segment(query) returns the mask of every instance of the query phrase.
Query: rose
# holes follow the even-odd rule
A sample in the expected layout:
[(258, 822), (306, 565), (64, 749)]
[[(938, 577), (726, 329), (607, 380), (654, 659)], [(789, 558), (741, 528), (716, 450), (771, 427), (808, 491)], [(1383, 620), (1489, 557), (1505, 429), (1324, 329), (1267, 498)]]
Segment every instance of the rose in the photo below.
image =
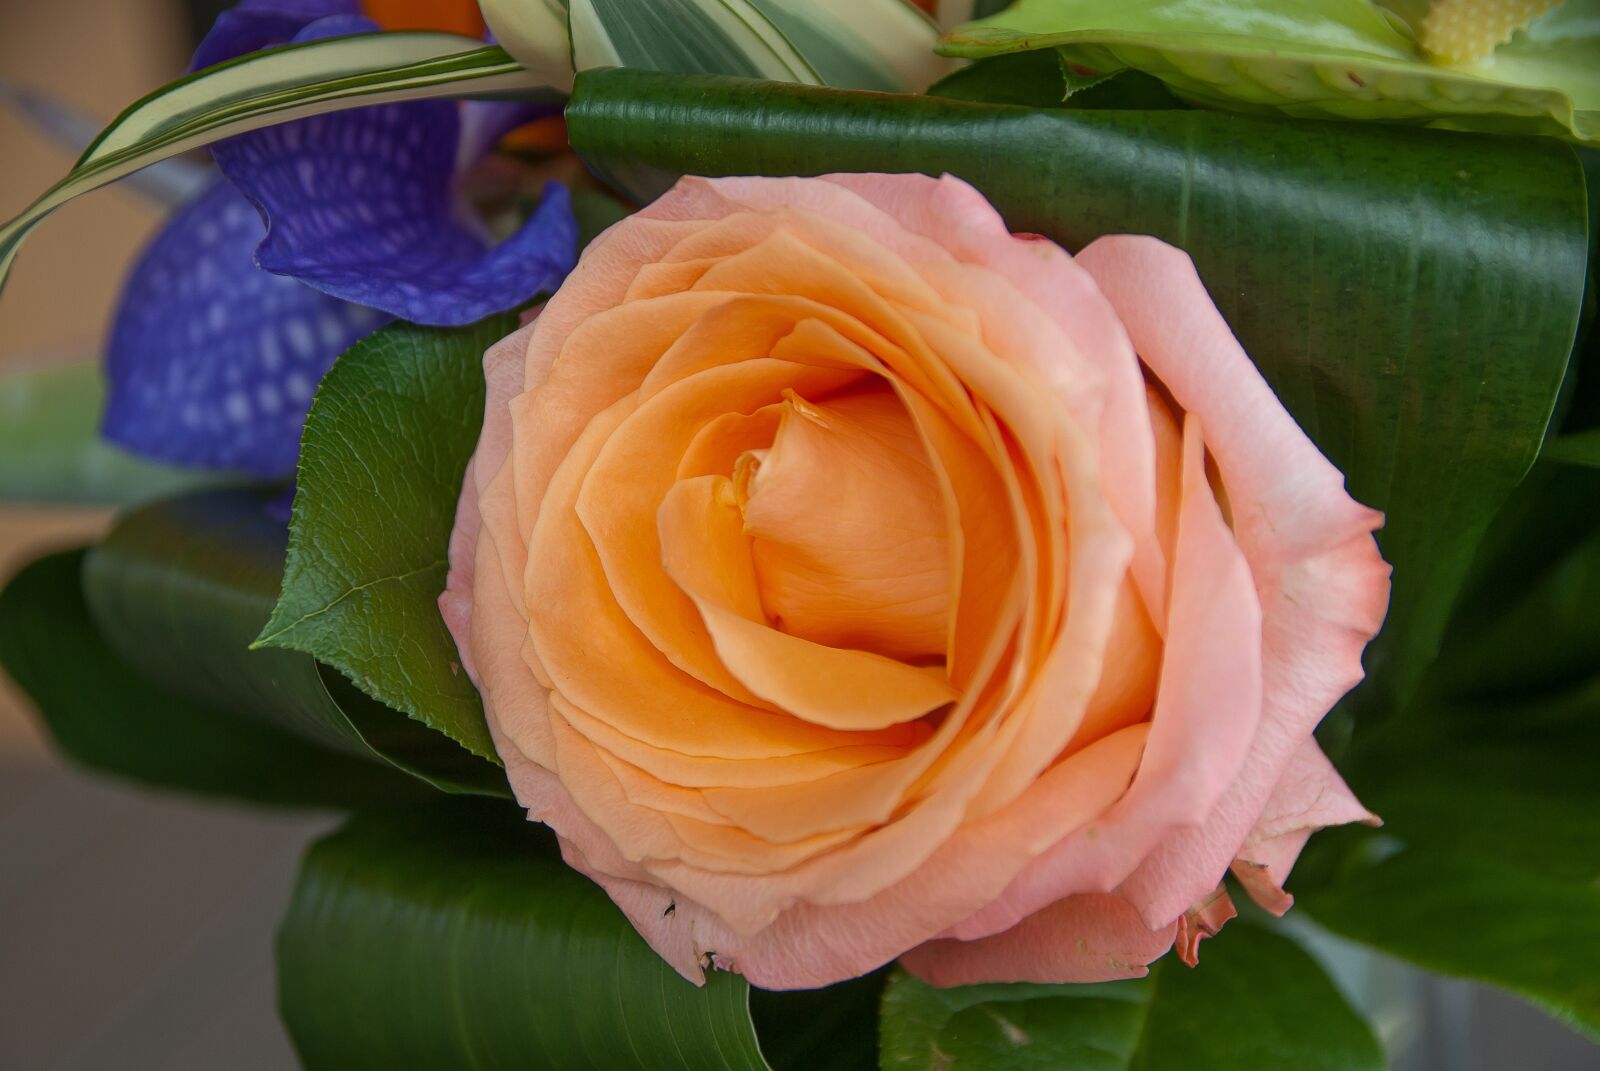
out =
[(448, 592), (440, 599), (520, 802), (559, 833), (566, 859), (602, 885), (648, 941), (687, 978), (716, 965), (774, 989), (829, 984), (896, 958), (934, 983), (1133, 977), (1176, 943), (1185, 958), (1233, 912), (1220, 882), (1230, 865), (1250, 893), (1279, 913), (1290, 903), (1281, 883), (1312, 829), (1370, 818), (1311, 740), (1314, 725), (1361, 676), (1360, 654), (1384, 616), (1389, 576), (1371, 534), (1382, 518), (1346, 496), (1341, 475), (1300, 432), (1234, 340), (1184, 254), (1150, 237), (1105, 237), (1074, 258), (1042, 238), (1012, 236), (979, 193), (951, 177), (844, 175), (818, 179), (689, 179), (597, 240), (542, 315), (486, 355), (487, 415), (459, 509)]

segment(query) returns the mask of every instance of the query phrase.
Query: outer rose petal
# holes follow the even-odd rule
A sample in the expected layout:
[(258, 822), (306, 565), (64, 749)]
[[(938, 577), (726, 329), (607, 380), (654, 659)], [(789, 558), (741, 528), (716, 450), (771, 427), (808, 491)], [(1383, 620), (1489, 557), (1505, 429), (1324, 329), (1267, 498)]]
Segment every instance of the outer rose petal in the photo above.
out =
[(1114, 894), (1086, 894), (1067, 897), (1027, 917), (1016, 926), (997, 935), (973, 941), (944, 939), (927, 943), (901, 956), (901, 963), (920, 979), (940, 987), (998, 982), (1099, 982), (1141, 977), (1147, 974), (1147, 965), (1171, 949), (1178, 926), (1173, 924), (1154, 931), (1146, 927), (1133, 907)]
[(485, 417), (478, 446), (467, 466), (448, 551), (450, 568), (445, 592), (439, 598), (440, 611), (457, 644), (463, 666), (473, 681), (481, 687), (469, 640), (478, 535), (482, 525), (477, 474), (480, 463), (491, 470), (498, 469), (510, 449), (511, 437), (508, 415), (510, 401), (522, 390), (525, 356), (540, 306), (530, 311), (521, 328), (492, 345), (483, 357), (486, 386)]
[(1283, 887), (1289, 873), (1311, 834), (1324, 827), (1358, 822), (1375, 825), (1380, 821), (1360, 804), (1322, 752), (1313, 738), (1302, 743), (1266, 804), (1259, 820), (1232, 863), (1232, 872), (1259, 905), (1280, 917), (1294, 903)]
[(1388, 602), (1388, 569), (1371, 534), (1381, 523), (1381, 515), (1354, 502), (1344, 491), (1342, 475), (1302, 433), (1234, 338), (1185, 253), (1150, 237), (1113, 236), (1094, 242), (1078, 256), (1116, 309), (1142, 359), (1182, 408), (1200, 417), (1234, 512), (1233, 527), (1255, 579), (1263, 612), (1263, 707), (1261, 724), (1242, 771), (1207, 819), (1197, 827), (1176, 832), (1151, 854), (1120, 889), (1152, 926), (1165, 925), (1208, 892), (1247, 836), (1294, 754), (1337, 700), (1362, 679), (1361, 652), (1380, 626)]
[[(1060, 841), (1026, 867), (998, 899), (953, 929), (949, 936), (972, 939), (1006, 930), (1066, 895), (1115, 889), (1161, 839), (1212, 808), (1238, 773), (1261, 714), (1260, 611), (1247, 566), (1206, 483), (1197, 417), (1189, 417), (1184, 437), (1183, 494), (1168, 602), (1167, 644), (1147, 751), (1130, 791), (1096, 823)], [(1146, 917), (1146, 929), (1165, 927), (1201, 895), (1187, 898), (1174, 916), (1154, 924)], [(1211, 874), (1203, 896), (1221, 879), (1225, 864)]]

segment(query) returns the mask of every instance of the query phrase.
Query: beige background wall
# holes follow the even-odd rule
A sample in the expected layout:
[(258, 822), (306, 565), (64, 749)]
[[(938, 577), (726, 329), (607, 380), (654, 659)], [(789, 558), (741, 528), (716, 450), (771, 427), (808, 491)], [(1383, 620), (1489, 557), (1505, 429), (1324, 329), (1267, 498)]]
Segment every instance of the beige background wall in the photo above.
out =
[[(159, 219), (159, 211), (126, 191), (112, 188), (71, 203), (38, 228), (25, 246), (0, 301), (0, 373), (27, 362), (98, 354), (123, 270)], [(177, 4), (171, 0), (0, 0), (0, 80), (48, 93), (103, 121), (182, 69), (187, 51)], [(0, 217), (9, 217), (66, 172), (72, 155), (33, 131), (8, 108), (0, 104)], [(0, 576), (7, 576), (37, 547), (80, 540), (105, 522), (100, 514), (0, 506)], [(43, 746), (9, 683), (0, 676), (0, 755), (39, 754)]]

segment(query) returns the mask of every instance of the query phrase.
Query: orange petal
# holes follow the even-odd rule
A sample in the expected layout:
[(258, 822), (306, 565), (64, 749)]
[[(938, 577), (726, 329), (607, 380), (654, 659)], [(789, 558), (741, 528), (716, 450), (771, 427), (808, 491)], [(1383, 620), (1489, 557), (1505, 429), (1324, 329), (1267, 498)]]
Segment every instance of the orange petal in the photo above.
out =
[[(852, 746), (892, 743), (905, 738), (903, 731), (881, 738), (837, 732), (737, 702), (677, 669), (642, 635), (617, 603), (597, 553), (575, 509), (581, 483), (610, 434), (634, 408), (626, 399), (594, 419), (555, 474), (530, 539), (524, 597), (533, 609), (528, 628), (538, 659), (556, 691), (621, 736), (664, 751), (726, 759), (766, 759)], [(646, 521), (653, 542), (655, 524)]]
[(682, 671), (742, 702), (758, 702), (719, 661), (695, 606), (661, 569), (661, 547), (655, 513), (676, 477), (679, 460), (703, 426), (728, 410), (752, 412), (794, 387), (824, 394), (848, 382), (858, 374), (760, 359), (714, 368), (680, 381), (644, 402), (614, 429), (583, 480), (575, 509), (600, 561), (614, 601), (657, 650)]
[(751, 692), (806, 720), (840, 729), (871, 730), (914, 720), (958, 697), (940, 669), (914, 667), (871, 652), (825, 646), (772, 628), (762, 614), (751, 561), (751, 545), (730, 479), (713, 476), (677, 483), (660, 508), (659, 519), (665, 569), (699, 608), (723, 663)]
[(905, 409), (893, 393), (882, 387), (815, 404), (791, 393), (772, 446), (760, 459), (742, 508), (766, 610), (785, 632), (830, 646), (863, 648), (896, 658), (944, 657), (950, 596), (948, 537), (944, 503), (926, 452)]

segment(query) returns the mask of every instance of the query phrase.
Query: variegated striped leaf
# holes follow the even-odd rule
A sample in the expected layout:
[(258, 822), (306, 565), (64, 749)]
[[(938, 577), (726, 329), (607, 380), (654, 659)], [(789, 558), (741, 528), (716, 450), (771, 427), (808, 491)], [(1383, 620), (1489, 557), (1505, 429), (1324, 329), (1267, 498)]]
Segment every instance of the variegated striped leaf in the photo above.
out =
[(328, 39), (252, 54), (196, 73), (165, 86), (128, 108), (91, 145), (68, 174), (0, 230), (0, 287), (24, 238), (45, 216), (68, 201), (164, 159), (249, 130), (325, 112), (392, 101), (524, 90), (541, 86), (544, 82), (497, 46), (484, 48), (478, 40), (451, 34), (407, 32)]
[[(923, 10), (906, 0), (481, 0), (485, 18), (507, 50), (554, 85), (569, 86), (572, 70), (617, 66), (687, 73), (718, 73), (806, 84), (889, 91), (921, 90), (949, 70), (949, 63), (933, 53), (938, 28)], [(571, 56), (561, 57), (554, 28), (565, 12)], [(952, 6), (951, 17), (971, 17), (985, 0), (962, 0)]]
[(570, 92), (574, 76), (572, 52), (568, 30), (568, 0), (480, 0), (480, 10), (495, 39), (545, 84), (565, 92)]

